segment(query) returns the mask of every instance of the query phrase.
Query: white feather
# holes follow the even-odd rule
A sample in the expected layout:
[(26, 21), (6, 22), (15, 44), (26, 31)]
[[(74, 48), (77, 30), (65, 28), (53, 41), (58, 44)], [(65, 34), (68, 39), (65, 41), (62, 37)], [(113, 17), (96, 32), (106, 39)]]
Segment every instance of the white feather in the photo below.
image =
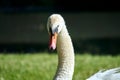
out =
[(115, 68), (107, 70), (101, 70), (93, 75), (86, 80), (120, 80), (120, 66), (119, 68)]

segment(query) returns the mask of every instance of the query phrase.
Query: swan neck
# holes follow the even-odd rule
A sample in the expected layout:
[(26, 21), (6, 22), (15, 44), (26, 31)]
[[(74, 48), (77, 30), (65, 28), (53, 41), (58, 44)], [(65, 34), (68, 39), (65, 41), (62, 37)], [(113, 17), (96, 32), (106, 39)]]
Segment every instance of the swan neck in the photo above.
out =
[(67, 30), (68, 29), (64, 26), (58, 36), (57, 42), (57, 46), (58, 58), (58, 66), (56, 74), (54, 80), (72, 80), (72, 78), (74, 70), (74, 51), (72, 42)]

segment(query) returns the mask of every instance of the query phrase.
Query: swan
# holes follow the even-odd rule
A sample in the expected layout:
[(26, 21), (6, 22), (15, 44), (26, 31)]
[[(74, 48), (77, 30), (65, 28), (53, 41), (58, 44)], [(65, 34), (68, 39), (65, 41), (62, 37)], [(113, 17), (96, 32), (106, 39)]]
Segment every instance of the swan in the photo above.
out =
[[(58, 64), (55, 76), (54, 76), (53, 80), (72, 80), (74, 71), (75, 58), (74, 55), (74, 50), (71, 38), (68, 32), (65, 22), (63, 18), (60, 14), (53, 14), (49, 16), (47, 22), (47, 29), (50, 36), (49, 47), (50, 50), (55, 50), (57, 47), (58, 59)], [(120, 80), (120, 68), (115, 68), (113, 69), (107, 70), (105, 71), (101, 70), (92, 76), (85, 80)]]

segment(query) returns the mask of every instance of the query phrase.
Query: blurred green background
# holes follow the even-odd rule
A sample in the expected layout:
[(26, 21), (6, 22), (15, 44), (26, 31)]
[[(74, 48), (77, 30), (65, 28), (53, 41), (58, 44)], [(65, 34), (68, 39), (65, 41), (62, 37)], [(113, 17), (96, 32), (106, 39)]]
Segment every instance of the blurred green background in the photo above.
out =
[(79, 4), (80, 5), (70, 6), (79, 2), (77, 1), (67, 4), (69, 2), (62, 0), (50, 0), (52, 1), (46, 0), (37, 0), (31, 1), (33, 0), (27, 1), (19, 0), (15, 1), (11, 0), (1, 0), (0, 7), (0, 52), (33, 52), (48, 51), (48, 44), (49, 38), (48, 33), (46, 28), (47, 20), (47, 19), (51, 14), (56, 13), (61, 14), (64, 18), (65, 19), (68, 30), (73, 41), (74, 48), (76, 53), (82, 53), (101, 54), (110, 54), (115, 55), (120, 53), (120, 10), (119, 6), (117, 2), (109, 2), (109, 5), (107, 2), (99, 1), (87, 1), (80, 1)]

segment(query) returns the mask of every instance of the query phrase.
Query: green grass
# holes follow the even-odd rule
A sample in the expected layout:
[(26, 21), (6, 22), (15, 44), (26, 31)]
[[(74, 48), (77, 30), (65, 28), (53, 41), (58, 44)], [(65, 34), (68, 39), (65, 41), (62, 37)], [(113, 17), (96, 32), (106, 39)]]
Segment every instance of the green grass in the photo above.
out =
[[(39, 53), (35, 53), (37, 54), (0, 54), (0, 80), (52, 80), (53, 76), (54, 76), (57, 65), (57, 54), (49, 54), (45, 53), (41, 54)], [(97, 72), (98, 70), (103, 69), (107, 69), (111, 68), (118, 67), (120, 66), (120, 56), (94, 56), (86, 54), (82, 55), (78, 55), (78, 54), (74, 57), (76, 57), (75, 62), (75, 70), (73, 78), (73, 80), (84, 80), (90, 76), (91, 75)]]

